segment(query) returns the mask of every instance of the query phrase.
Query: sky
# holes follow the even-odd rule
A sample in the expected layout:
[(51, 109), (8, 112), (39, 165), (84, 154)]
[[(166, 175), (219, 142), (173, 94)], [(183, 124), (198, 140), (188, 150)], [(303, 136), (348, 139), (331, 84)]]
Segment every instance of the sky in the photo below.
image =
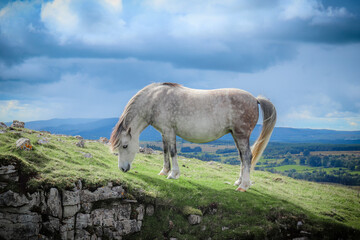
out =
[(176, 82), (188, 87), (201, 89), (232, 88), (244, 89), (255, 96), (262, 95), (270, 99), (276, 107), (278, 114), (277, 127), (285, 127), (348, 130), (360, 130), (360, 2), (351, 0), (265, 0), (134, 0), (130, 1), (112, 0), (29, 0), (25, 1), (0, 1), (0, 121), (8, 122), (15, 119), (23, 121), (43, 120), (55, 118), (100, 118), (119, 117), (129, 99), (139, 90), (152, 82)]

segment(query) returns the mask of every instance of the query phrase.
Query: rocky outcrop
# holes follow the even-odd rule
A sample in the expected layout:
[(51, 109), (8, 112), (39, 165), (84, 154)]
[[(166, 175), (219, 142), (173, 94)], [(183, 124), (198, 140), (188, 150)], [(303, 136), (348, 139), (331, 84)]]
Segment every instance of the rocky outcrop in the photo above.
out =
[(0, 129), (7, 129), (7, 125), (5, 123), (1, 122), (0, 123)]
[(13, 124), (12, 122), (11, 127), (16, 128), (24, 128), (25, 127), (25, 123), (17, 120), (13, 120)]
[(2, 190), (0, 196), (0, 239), (60, 239), (83, 239), (121, 239), (125, 236), (132, 234), (141, 230), (142, 222), (146, 215), (150, 215), (154, 214), (154, 206), (150, 204), (143, 204), (139, 203), (135, 200), (126, 199), (126, 194), (125, 189), (121, 186), (113, 186), (111, 182), (106, 186), (100, 187), (92, 191), (83, 187), (79, 180), (73, 190), (60, 190), (56, 188), (51, 188), (47, 190), (39, 190), (32, 193), (21, 194), (10, 190), (5, 191), (8, 184), (16, 182), (19, 178), (18, 171), (14, 165), (8, 165), (6, 166), (0, 166), (0, 178), (2, 185)]

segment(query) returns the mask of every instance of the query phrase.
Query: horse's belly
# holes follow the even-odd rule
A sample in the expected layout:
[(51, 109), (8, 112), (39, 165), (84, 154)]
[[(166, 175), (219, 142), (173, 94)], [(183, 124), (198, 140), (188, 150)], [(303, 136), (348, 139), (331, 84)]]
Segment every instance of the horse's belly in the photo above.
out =
[(204, 121), (205, 122), (199, 122), (196, 124), (181, 124), (177, 126), (176, 131), (176, 135), (177, 135), (186, 140), (192, 142), (199, 143), (203, 143), (213, 141), (221, 137), (229, 132), (229, 130), (223, 127), (215, 126)]

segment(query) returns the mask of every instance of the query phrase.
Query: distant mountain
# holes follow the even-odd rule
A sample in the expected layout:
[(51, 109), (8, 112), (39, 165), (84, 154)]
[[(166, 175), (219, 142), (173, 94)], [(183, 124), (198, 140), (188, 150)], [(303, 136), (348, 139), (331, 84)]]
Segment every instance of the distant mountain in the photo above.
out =
[[(97, 139), (101, 137), (105, 137), (109, 138), (112, 130), (119, 118), (107, 118), (105, 119), (54, 119), (48, 120), (27, 122), (25, 127), (30, 129), (50, 131), (51, 133), (71, 135), (80, 135), (87, 139)], [(316, 129), (302, 129), (294, 128), (276, 127), (271, 138), (272, 142), (306, 143), (360, 143), (360, 131), (340, 131)], [(161, 141), (161, 134), (151, 126), (150, 126), (142, 132), (140, 139), (142, 141)], [(261, 125), (257, 125), (253, 132), (251, 139), (253, 142), (257, 137), (261, 130)], [(218, 140), (233, 140), (231, 134), (227, 134)]]

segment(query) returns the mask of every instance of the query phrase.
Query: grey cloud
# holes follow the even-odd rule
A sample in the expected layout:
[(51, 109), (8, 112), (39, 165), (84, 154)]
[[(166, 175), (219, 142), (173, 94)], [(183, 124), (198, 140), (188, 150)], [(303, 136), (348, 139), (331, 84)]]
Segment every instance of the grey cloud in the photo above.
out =
[[(280, 20), (276, 14), (279, 10), (280, 2), (272, 1), (265, 6), (260, 7), (258, 2), (253, 2), (247, 13), (257, 29), (253, 30), (248, 33), (238, 32), (232, 24), (243, 20), (240, 15), (233, 14), (234, 10), (228, 6), (221, 10), (233, 13), (228, 16), (223, 13), (230, 25), (226, 25), (225, 35), (215, 35), (204, 39), (198, 36), (184, 35), (179, 39), (170, 35), (169, 22), (174, 16), (166, 12), (161, 12), (145, 14), (138, 10), (134, 10), (134, 3), (124, 3), (122, 17), (126, 24), (121, 34), (115, 29), (115, 35), (109, 35), (113, 40), (103, 43), (102, 41), (89, 44), (78, 38), (70, 39), (62, 43), (57, 37), (55, 26), (42, 21), (40, 17), (41, 6), (40, 2), (28, 3), (25, 8), (20, 7), (7, 18), (0, 19), (0, 31), (4, 34), (0, 38), (0, 46), (3, 50), (0, 54), (0, 59), (7, 64), (18, 62), (30, 57), (45, 56), (52, 58), (136, 58), (149, 61), (157, 61), (168, 62), (178, 67), (246, 72), (255, 72), (295, 58), (296, 54), (296, 42), (310, 42), (338, 44), (360, 41), (360, 21), (356, 12), (349, 18), (336, 18), (324, 25), (311, 24), (312, 19), (298, 20)], [(109, 24), (109, 20), (98, 6), (96, 1), (91, 1), (87, 7), (75, 5), (74, 11), (78, 13), (82, 23), (82, 29), (87, 24), (100, 34), (95, 20)], [(224, 46), (222, 51), (210, 45), (205, 47), (208, 42)], [(268, 26), (262, 26), (261, 20), (266, 20), (272, 23)], [(264, 19), (261, 15), (262, 11), (269, 12), (269, 17)], [(14, 39), (19, 39), (17, 46), (13, 44)], [(89, 34), (92, 30), (87, 29), (85, 33)], [(150, 20), (154, 15), (158, 15), (154, 20)], [(149, 22), (154, 26), (148, 26)], [(137, 8), (142, 9), (140, 4)]]

